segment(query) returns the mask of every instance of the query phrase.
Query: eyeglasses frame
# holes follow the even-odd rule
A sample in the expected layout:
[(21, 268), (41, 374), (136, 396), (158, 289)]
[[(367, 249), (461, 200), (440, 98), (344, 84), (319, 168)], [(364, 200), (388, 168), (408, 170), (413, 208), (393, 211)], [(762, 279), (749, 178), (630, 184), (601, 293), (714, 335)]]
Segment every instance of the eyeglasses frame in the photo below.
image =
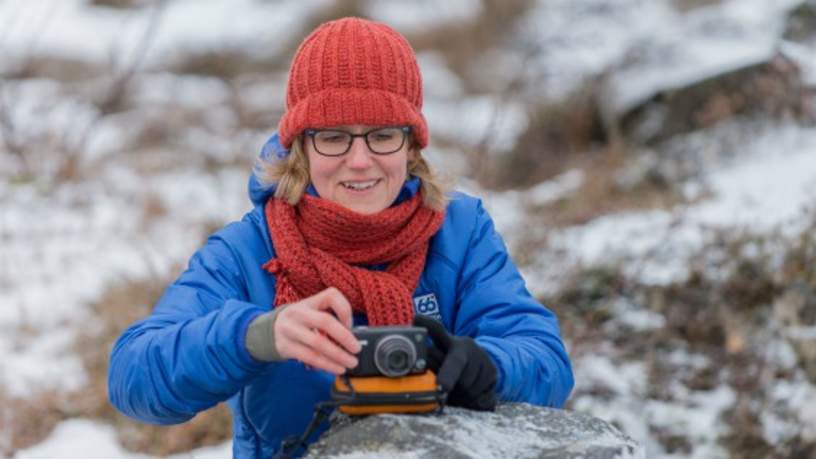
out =
[[(398, 152), (405, 144), (405, 142), (412, 130), (411, 126), (381, 126), (359, 134), (355, 134), (350, 132), (339, 129), (304, 129), (304, 135), (310, 137), (315, 151), (319, 154), (326, 157), (339, 157), (348, 153), (353, 145), (355, 138), (362, 137), (369, 151), (373, 154), (381, 156), (389, 155)], [(373, 132), (391, 128), (398, 128), (403, 134), (402, 140), (398, 148), (392, 151), (382, 153), (372, 149), (367, 136)], [(336, 154), (327, 154), (320, 151), (317, 147), (315, 137), (319, 132), (338, 132), (349, 135), (350, 137), (347, 147), (342, 153)]]

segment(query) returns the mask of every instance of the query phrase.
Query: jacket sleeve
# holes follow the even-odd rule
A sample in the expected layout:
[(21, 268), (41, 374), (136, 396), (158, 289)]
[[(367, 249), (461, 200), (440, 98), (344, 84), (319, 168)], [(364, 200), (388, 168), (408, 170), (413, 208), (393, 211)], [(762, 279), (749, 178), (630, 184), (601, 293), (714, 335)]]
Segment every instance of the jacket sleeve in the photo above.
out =
[(111, 355), (109, 373), (109, 396), (112, 404), (126, 415), (145, 422), (160, 424), (173, 424), (187, 421), (197, 413), (229, 398), (269, 365), (254, 359), (247, 351), (244, 340), (249, 323), (266, 310), (248, 302), (240, 267), (228, 243), (217, 232), (190, 260), (188, 269), (167, 289), (150, 316), (130, 326), (116, 342)]
[(458, 310), (453, 325), (455, 334), (471, 336), (489, 353), (498, 369), (498, 395), (501, 400), (526, 402), (553, 407), (562, 407), (574, 386), (571, 364), (560, 335), (557, 318), (551, 311), (531, 297), (519, 272), (510, 258), (503, 241), (495, 229), (492, 220), (479, 202), (474, 230), (471, 235), (461, 274), (457, 298)]

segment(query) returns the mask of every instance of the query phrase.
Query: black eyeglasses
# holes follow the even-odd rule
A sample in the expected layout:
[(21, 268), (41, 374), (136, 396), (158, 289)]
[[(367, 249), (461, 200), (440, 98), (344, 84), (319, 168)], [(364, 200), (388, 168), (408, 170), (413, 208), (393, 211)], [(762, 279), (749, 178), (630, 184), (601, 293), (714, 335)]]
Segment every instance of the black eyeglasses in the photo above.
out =
[(304, 134), (312, 139), (314, 149), (321, 155), (335, 157), (343, 155), (349, 151), (355, 138), (360, 137), (364, 138), (368, 148), (373, 153), (380, 155), (387, 155), (399, 151), (405, 143), (406, 139), (411, 132), (411, 126), (403, 126), (401, 127), (388, 127), (378, 128), (359, 134), (355, 134), (341, 130), (323, 129), (305, 129)]

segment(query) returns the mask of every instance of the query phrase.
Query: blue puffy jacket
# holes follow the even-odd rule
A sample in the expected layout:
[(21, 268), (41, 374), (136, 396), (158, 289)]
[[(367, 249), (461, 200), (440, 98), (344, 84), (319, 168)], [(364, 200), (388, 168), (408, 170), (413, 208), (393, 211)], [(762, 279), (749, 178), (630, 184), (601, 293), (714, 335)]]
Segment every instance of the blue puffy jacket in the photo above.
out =
[[(282, 439), (302, 433), (312, 416), (314, 403), (328, 399), (333, 376), (326, 372), (309, 369), (296, 360), (268, 363), (253, 359), (244, 344), (248, 324), (274, 304), (275, 279), (260, 266), (275, 255), (262, 208), (272, 191), (251, 177), (249, 189), (254, 208), (241, 219), (216, 232), (190, 260), (188, 269), (166, 290), (150, 316), (130, 326), (116, 342), (110, 359), (109, 392), (111, 402), (126, 415), (151, 424), (174, 424), (188, 421), (196, 414), (226, 400), (233, 415), (233, 456), (244, 458), (270, 457), (279, 449)], [(443, 226), (431, 240), (425, 268), (414, 296), (415, 312), (438, 318), (452, 334), (472, 336), (488, 352), (498, 367), (498, 399), (561, 407), (574, 386), (571, 365), (560, 337), (557, 320), (553, 313), (532, 298), (479, 200), (461, 193), (452, 193)], [(417, 193), (418, 179), (408, 180), (397, 201)], [(365, 315), (355, 315), (355, 325), (366, 324)], [(323, 431), (316, 431), (312, 441)]]

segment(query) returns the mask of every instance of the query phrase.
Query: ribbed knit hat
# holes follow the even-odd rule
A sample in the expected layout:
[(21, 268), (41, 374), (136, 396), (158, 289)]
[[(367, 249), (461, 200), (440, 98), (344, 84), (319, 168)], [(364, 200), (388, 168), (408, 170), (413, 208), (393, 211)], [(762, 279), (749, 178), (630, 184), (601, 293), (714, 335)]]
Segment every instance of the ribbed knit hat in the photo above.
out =
[(404, 37), (386, 25), (358, 18), (344, 18), (322, 24), (301, 43), (291, 64), (286, 97), (286, 111), (278, 126), (281, 143), (289, 150), (295, 137), (305, 129), (355, 124), (376, 125), (411, 125), (415, 140), (421, 148), (427, 145), (429, 136), (426, 122), (421, 112), (423, 99), (421, 76), (414, 51)]

